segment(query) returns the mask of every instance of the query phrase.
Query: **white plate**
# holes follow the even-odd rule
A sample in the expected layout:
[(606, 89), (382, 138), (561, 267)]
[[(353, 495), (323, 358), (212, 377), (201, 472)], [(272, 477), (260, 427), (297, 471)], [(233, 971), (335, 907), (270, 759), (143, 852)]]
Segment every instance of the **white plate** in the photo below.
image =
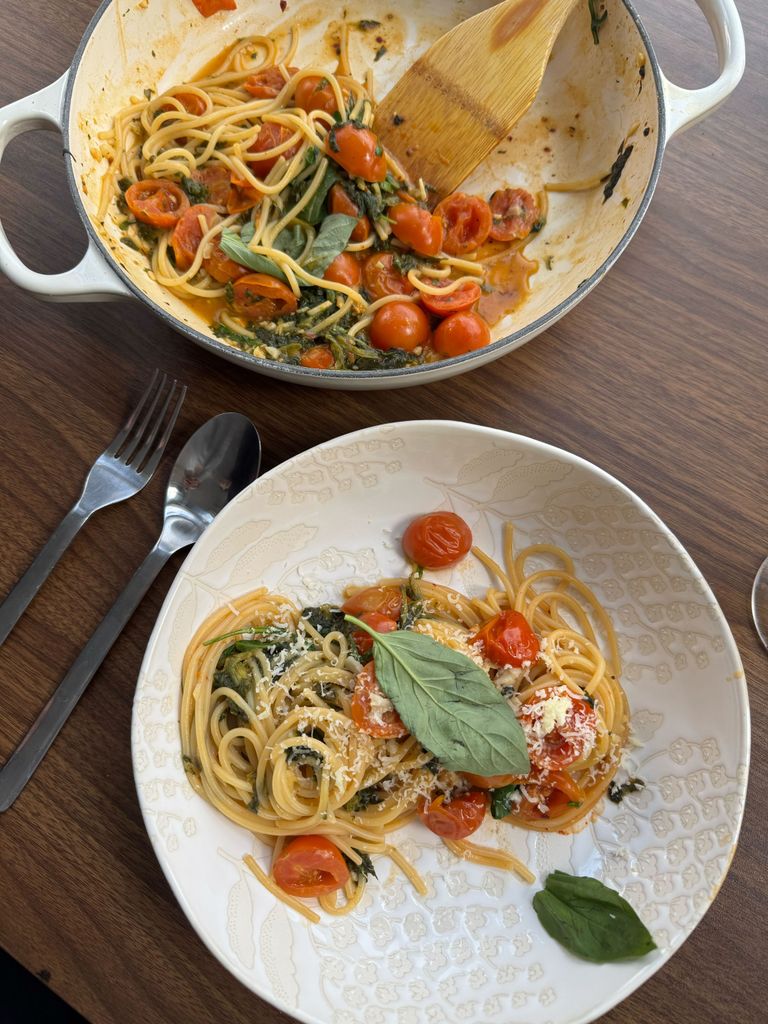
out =
[[(733, 854), (742, 816), (749, 754), (749, 709), (743, 671), (733, 638), (710, 589), (679, 542), (639, 498), (601, 470), (571, 454), (520, 436), (455, 422), (421, 421), (370, 427), (319, 446), (268, 472), (225, 509), (188, 557), (164, 604), (144, 658), (134, 704), (132, 743), (135, 777), (146, 827), (163, 870), (193, 926), (216, 957), (248, 988), (295, 1018), (315, 1024), (572, 1024), (591, 1021), (617, 1003), (657, 970), (691, 932), (717, 894)], [(372, 883), (358, 912), (313, 926), (272, 898), (241, 864), (247, 851), (267, 865), (261, 844), (193, 794), (182, 767), (177, 723), (181, 659), (187, 643), (202, 619), (226, 600), (263, 584), (307, 602), (337, 598), (341, 585), (405, 571), (397, 539), (408, 516), (437, 508), (453, 508), (468, 520), (480, 545), (499, 557), (502, 520), (513, 519), (521, 542), (555, 542), (572, 553), (578, 570), (613, 616), (621, 641), (634, 735), (641, 745), (633, 751), (635, 766), (648, 788), (617, 805), (607, 803), (601, 819), (576, 836), (538, 835), (489, 821), (478, 839), (507, 846), (522, 856), (541, 880), (553, 868), (600, 877), (628, 897), (654, 935), (660, 950), (643, 960), (598, 967), (572, 958), (543, 932), (531, 907), (532, 888), (507, 874), (459, 861), (418, 823), (398, 833), (398, 840), (429, 884), (429, 897), (420, 899), (386, 859), (378, 862), (381, 884)], [(477, 593), (488, 579), (469, 559), (453, 571), (435, 576)]]

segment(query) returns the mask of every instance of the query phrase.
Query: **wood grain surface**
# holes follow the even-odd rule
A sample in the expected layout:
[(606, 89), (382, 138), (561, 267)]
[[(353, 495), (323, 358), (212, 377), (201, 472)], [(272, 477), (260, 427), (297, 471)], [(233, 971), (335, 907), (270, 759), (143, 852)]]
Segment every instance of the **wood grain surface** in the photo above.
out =
[[(709, 913), (685, 945), (645, 986), (602, 1019), (613, 1024), (751, 1024), (765, 1019), (765, 921), (768, 914), (765, 807), (768, 802), (768, 657), (759, 647), (748, 616), (751, 578), (768, 549), (765, 254), (767, 149), (765, 128), (768, 15), (764, 0), (740, 0), (749, 56), (745, 79), (725, 106), (670, 146), (656, 196), (635, 240), (604, 282), (558, 325), (519, 351), (462, 378), (410, 390), (343, 394), (296, 388), (239, 370), (171, 332), (138, 304), (48, 305), (0, 280), (2, 444), (0, 448), (0, 593), (12, 586), (77, 494), (85, 469), (112, 435), (155, 364), (183, 378), (191, 388), (170, 453), (203, 419), (229, 408), (251, 415), (263, 433), (266, 468), (338, 433), (388, 420), (445, 416), (529, 434), (592, 459), (644, 497), (682, 541), (713, 587), (743, 654), (751, 695), (754, 745), (746, 818), (732, 869)], [(163, 571), (20, 800), (0, 820), (0, 944), (95, 1024), (208, 1024), (288, 1021), (233, 980), (200, 943), (168, 889), (142, 825), (131, 773), (129, 734), (132, 693), (146, 641), (179, 561)], [(151, 544), (158, 526), (168, 461), (140, 497), (94, 516), (0, 652), (0, 759), (7, 756)], [(54, 271), (70, 266), (84, 249), (84, 232), (69, 202), (58, 136), (38, 132), (13, 142), (2, 165), (0, 208), (7, 230), (22, 256), (36, 269)], [(94, 0), (4, 0), (0, 6), (0, 105), (42, 87), (63, 72), (96, 5)], [(666, 72), (683, 86), (703, 85), (715, 72), (714, 47), (704, 20), (691, 0), (638, 0)]]

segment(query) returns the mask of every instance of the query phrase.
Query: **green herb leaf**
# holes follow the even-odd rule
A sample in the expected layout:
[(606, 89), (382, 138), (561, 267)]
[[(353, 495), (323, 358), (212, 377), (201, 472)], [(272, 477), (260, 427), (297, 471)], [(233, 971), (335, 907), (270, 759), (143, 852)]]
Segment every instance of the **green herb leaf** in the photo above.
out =
[(123, 194), (133, 183), (131, 179), (127, 177), (121, 177), (118, 181), (118, 187)]
[(612, 196), (617, 185), (622, 175), (625, 166), (634, 148), (632, 144), (626, 146), (622, 143), (617, 157), (612, 166), (608, 175), (600, 181), (606, 182), (603, 191), (604, 198), (603, 204)]
[(273, 247), (282, 251), (295, 260), (302, 252), (306, 243), (307, 237), (303, 228), (299, 223), (294, 223), (280, 231), (274, 240)]
[(307, 258), (304, 263), (305, 270), (316, 276), (322, 277), (332, 261), (344, 250), (357, 223), (357, 218), (342, 214), (331, 214), (324, 219)]
[(514, 713), (483, 670), (464, 654), (443, 646), (424, 634), (400, 630), (385, 634), (378, 633), (348, 614), (346, 619), (372, 635), (376, 675), (382, 690), (392, 701), (408, 729), (447, 769), (485, 775), (508, 773), (526, 775), (530, 769), (525, 735)]
[(344, 805), (344, 809), (353, 813), (358, 812), (369, 806), (381, 804), (385, 798), (376, 784), (360, 790)]
[(339, 180), (339, 174), (335, 166), (329, 163), (318, 188), (302, 212), (302, 217), (308, 224), (315, 225), (321, 221), (325, 213), (325, 203), (328, 193), (335, 182)]
[(357, 24), (358, 29), (362, 31), (367, 31), (372, 29), (381, 27), (381, 22), (376, 20), (368, 19), (361, 19)]
[(519, 789), (519, 784), (511, 784), (506, 786), (491, 790), (491, 814), (494, 819), (502, 819), (509, 815), (517, 802), (516, 795)]
[(361, 857), (361, 863), (357, 864), (345, 854), (343, 854), (346, 863), (353, 878), (357, 880), (360, 878), (366, 878), (370, 876), (377, 877), (376, 872), (371, 859), (368, 854), (359, 850), (354, 850)]
[(629, 903), (615, 891), (594, 878), (574, 876), (556, 870), (547, 877), (544, 889), (534, 895), (533, 905), (540, 922), (549, 935), (575, 955), (597, 963), (603, 963), (640, 957), (657, 948), (650, 934)]
[(182, 177), (180, 183), (182, 188), (193, 204), (197, 204), (207, 202), (209, 195), (209, 190), (203, 182), (190, 177)]
[(221, 235), (220, 245), (225, 254), (235, 261), (255, 271), (273, 276), (284, 282), (287, 279), (277, 264), (272, 260), (262, 255), (251, 252), (241, 237), (226, 229)]
[(598, 12), (598, 4), (601, 0), (588, 0), (589, 10), (591, 22), (591, 29), (594, 45), (599, 45), (599, 35), (600, 29), (607, 18), (607, 10), (603, 9), (601, 13)]
[(643, 780), (637, 777), (633, 777), (620, 785), (613, 781), (610, 782), (608, 788), (608, 796), (611, 801), (617, 804), (621, 803), (626, 795), (643, 790), (645, 788), (645, 784)]

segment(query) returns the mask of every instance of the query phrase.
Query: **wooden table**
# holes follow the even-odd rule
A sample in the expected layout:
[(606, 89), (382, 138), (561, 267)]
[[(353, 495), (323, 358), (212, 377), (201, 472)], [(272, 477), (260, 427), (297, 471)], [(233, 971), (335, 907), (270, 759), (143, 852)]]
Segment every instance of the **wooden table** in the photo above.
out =
[[(755, 740), (747, 815), (731, 871), (709, 914), (680, 952), (645, 986), (603, 1019), (618, 1024), (717, 1024), (765, 1020), (764, 979), (757, 967), (768, 911), (765, 814), (768, 791), (766, 660), (750, 624), (749, 591), (755, 569), (767, 551), (765, 277), (766, 61), (754, 42), (768, 37), (768, 16), (762, 0), (740, 0), (749, 48), (747, 76), (727, 105), (670, 147), (657, 193), (638, 235), (609, 277), (570, 315), (527, 347), (469, 375), (413, 390), (336, 395), (287, 386), (237, 369), (171, 332), (137, 304), (47, 305), (0, 280), (3, 357), (0, 387), (2, 401), (0, 593), (13, 584), (74, 498), (85, 468), (106, 443), (156, 363), (191, 385), (176, 437), (180, 438), (219, 410), (236, 409), (252, 416), (264, 434), (265, 468), (334, 435), (378, 422), (417, 417), (453, 417), (529, 434), (594, 460), (645, 498), (679, 537), (711, 583), (736, 636), (750, 683)], [(134, 682), (151, 628), (179, 561), (162, 573), (19, 802), (0, 821), (0, 944), (92, 1022), (220, 1022), (222, 1001), (228, 1023), (289, 1020), (232, 980), (197, 939), (165, 882), (142, 826), (131, 771), (128, 730)], [(8, 755), (143, 555), (157, 530), (165, 472), (140, 497), (94, 517), (0, 652), (0, 758)], [(55, 271), (70, 266), (84, 249), (84, 233), (68, 201), (59, 137), (37, 132), (12, 145), (3, 166), (0, 203), (12, 241), (36, 270)], [(95, 7), (95, 0), (4, 0), (0, 8), (0, 104), (40, 88), (63, 72)], [(640, 5), (667, 72), (682, 85), (702, 85), (714, 74), (714, 49), (704, 20), (691, 3), (643, 0)]]

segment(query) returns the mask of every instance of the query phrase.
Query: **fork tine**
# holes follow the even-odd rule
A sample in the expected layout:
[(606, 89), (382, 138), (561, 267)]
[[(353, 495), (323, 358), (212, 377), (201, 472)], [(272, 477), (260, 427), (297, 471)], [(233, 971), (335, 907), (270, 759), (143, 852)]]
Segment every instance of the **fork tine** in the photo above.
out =
[(155, 440), (164, 422), (172, 401), (175, 396), (179, 382), (173, 379), (165, 401), (160, 411), (156, 416), (146, 439), (140, 450), (135, 455), (133, 461), (133, 465), (137, 472), (142, 472), (142, 467), (149, 453), (152, 451)]
[[(163, 432), (155, 447), (154, 451), (146, 464), (141, 471), (144, 476), (151, 477), (158, 465), (168, 443), (187, 393), (187, 387), (174, 380), (174, 387), (178, 385), (180, 389), (177, 396), (175, 406)], [(170, 402), (171, 394), (166, 404)]]
[(143, 441), (145, 433), (154, 421), (155, 413), (158, 403), (167, 386), (168, 378), (167, 374), (163, 373), (156, 391), (138, 426), (134, 430), (128, 439), (125, 447), (119, 455), (119, 460), (128, 466), (134, 462), (134, 455)]
[(118, 433), (110, 444), (105, 450), (104, 454), (107, 455), (115, 456), (133, 429), (138, 418), (142, 411), (154, 388), (160, 372), (158, 368), (155, 368), (151, 379), (147, 387), (122, 428)]

